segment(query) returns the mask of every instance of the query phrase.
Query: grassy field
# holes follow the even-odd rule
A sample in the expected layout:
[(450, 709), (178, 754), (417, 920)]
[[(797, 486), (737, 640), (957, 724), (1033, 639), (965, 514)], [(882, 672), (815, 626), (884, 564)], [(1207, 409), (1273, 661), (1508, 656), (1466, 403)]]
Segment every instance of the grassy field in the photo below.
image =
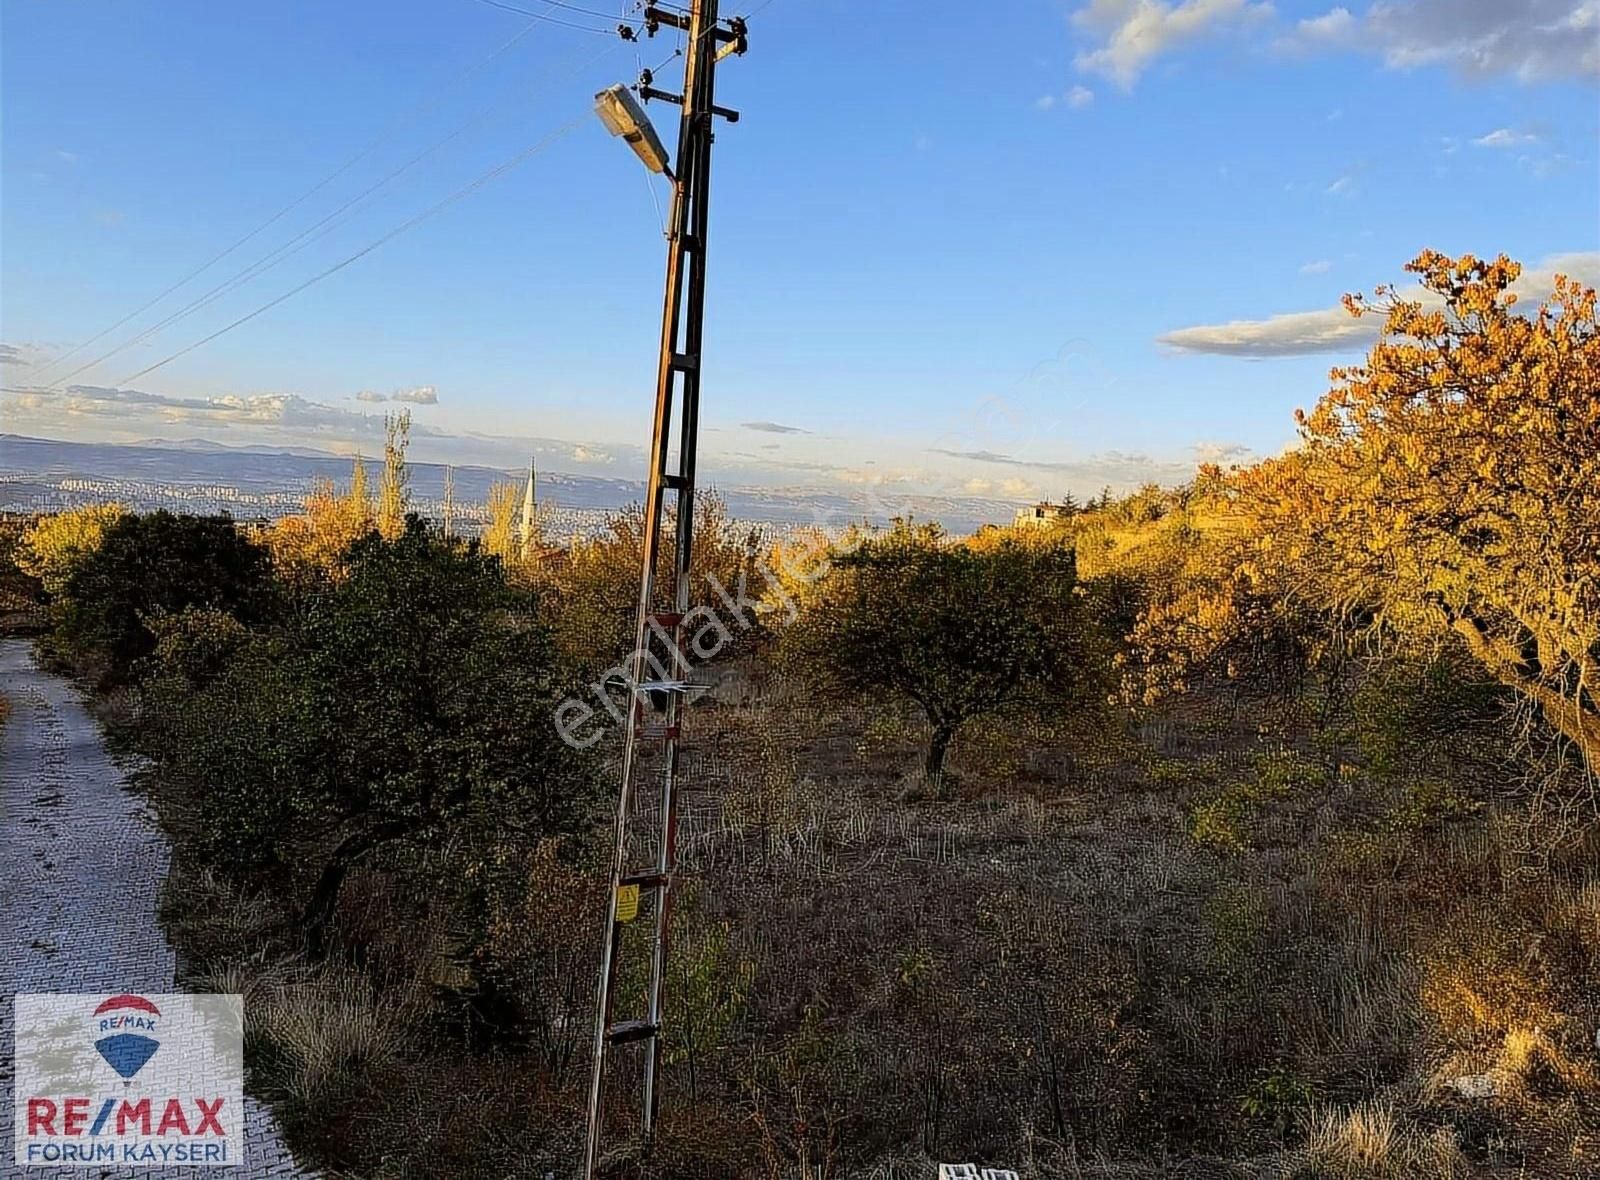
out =
[[(1125, 730), (1074, 734), (1061, 720), (971, 732), (954, 751), (952, 798), (923, 798), (915, 773), (922, 734), (910, 714), (857, 702), (822, 708), (746, 663), (694, 714), (681, 843), (686, 872), (676, 927), (664, 1132), (650, 1161), (613, 1160), (617, 1176), (924, 1176), (936, 1160), (974, 1159), (1034, 1176), (1584, 1177), (1600, 1168), (1600, 1095), (1593, 1038), (1600, 1021), (1600, 840), (1591, 824), (1550, 843), (1551, 817), (1505, 779), (1519, 772), (1504, 700), (1482, 692), (1444, 741), (1398, 751), (1378, 709), (1416, 698), (1413, 685), (1360, 684), (1346, 702), (1188, 697)], [(604, 885), (552, 857), (528, 869), (549, 879), (543, 903), (512, 932), (526, 976), (506, 983), (543, 1020), (487, 1052), (451, 992), (453, 936), (379, 870), (364, 873), (341, 911), (342, 954), (314, 968), (303, 960), (273, 898), (240, 896), (207, 872), (174, 874), (167, 913), (195, 985), (248, 995), (255, 1084), (279, 1101), (298, 1142), (340, 1172), (364, 1176), (537, 1175), (566, 1168), (578, 1153), (590, 996)], [(181, 800), (166, 807), (181, 834)]]

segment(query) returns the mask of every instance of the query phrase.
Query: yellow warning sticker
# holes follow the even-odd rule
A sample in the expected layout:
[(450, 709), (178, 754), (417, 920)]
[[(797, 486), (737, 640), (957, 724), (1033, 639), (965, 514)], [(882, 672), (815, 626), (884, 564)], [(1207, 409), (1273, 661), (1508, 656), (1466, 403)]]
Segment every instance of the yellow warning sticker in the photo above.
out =
[(637, 918), (640, 889), (638, 885), (618, 885), (616, 892), (616, 921), (621, 922), (630, 922)]

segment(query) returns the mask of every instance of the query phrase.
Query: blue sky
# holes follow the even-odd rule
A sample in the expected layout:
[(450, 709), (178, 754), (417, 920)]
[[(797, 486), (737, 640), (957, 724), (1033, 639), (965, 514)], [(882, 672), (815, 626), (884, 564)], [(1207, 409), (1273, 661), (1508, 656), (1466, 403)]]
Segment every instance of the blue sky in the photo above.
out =
[[(1596, 0), (1413, 0), (1261, 4), (1246, 0), (1015, 0), (1002, 4), (754, 0), (750, 54), (720, 71), (720, 100), (745, 114), (717, 135), (702, 463), (720, 482), (828, 486), (854, 483), (1021, 499), (1185, 475), (1198, 457), (1274, 452), (1292, 436), (1291, 411), (1320, 395), (1329, 366), (1358, 353), (1365, 339), (1333, 311), (1342, 293), (1393, 280), (1419, 248), (1510, 254), (1530, 265), (1530, 291), (1552, 265), (1600, 279)], [(388, 396), (411, 399), (419, 457), (506, 463), (537, 445), (551, 468), (626, 476), (643, 472), (664, 246), (643, 169), (588, 113), (593, 92), (670, 56), (675, 40), (630, 45), (464, 0), (221, 5), (183, 0), (9, 0), (3, 19), (3, 428), (26, 434), (119, 441), (163, 436), (369, 449)], [(63, 375), (203, 293), (466, 123), (468, 127), (301, 252), (193, 315), (58, 386)], [(340, 261), (492, 167), (566, 126), (548, 149), (277, 308), (132, 383), (124, 380)], [(374, 151), (198, 280), (63, 365), (51, 359), (115, 322), (325, 178), (389, 127)], [(529, 0), (529, 10), (603, 24)], [(672, 111), (652, 107), (670, 145)]]

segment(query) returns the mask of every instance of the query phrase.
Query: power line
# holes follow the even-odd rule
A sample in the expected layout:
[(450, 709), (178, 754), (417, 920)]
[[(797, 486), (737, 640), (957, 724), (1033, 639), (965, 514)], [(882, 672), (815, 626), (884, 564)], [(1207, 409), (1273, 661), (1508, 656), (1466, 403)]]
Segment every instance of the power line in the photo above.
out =
[[(49, 370), (57, 370), (70, 357), (102, 339), (144, 313), (252, 240), (324, 189), (387, 141), (401, 126), (432, 109), (446, 92), (471, 79), (512, 48), (537, 27), (538, 20), (533, 21), (481, 60), (384, 126), (375, 138), (306, 191), (219, 252), (116, 322), (51, 360), (39, 377), (41, 381)], [(82, 366), (65, 379), (85, 370)], [(50, 386), (60, 383), (52, 379)]]
[[(616, 28), (599, 28), (538, 13), (498, 0), (479, 0), (477, 2), (505, 11), (531, 17), (558, 26), (610, 37), (616, 35)], [(609, 19), (609, 14), (594, 14)], [(557, 7), (568, 7), (563, 4)]]
[[(546, 4), (563, 10), (608, 20), (613, 19), (617, 14), (607, 12), (571, 3), (566, 0), (543, 0)], [(623, 20), (628, 19), (629, 14), (637, 11), (643, 7), (643, 0), (635, 0), (631, 4), (624, 0), (624, 10), (620, 15)], [(612, 28), (607, 31), (613, 33), (617, 30)]]
[(547, 135), (538, 142), (409, 219), (355, 253), (220, 329), (117, 382), (117, 387), (122, 387), (201, 347), (275, 307), (326, 278), (340, 271), (459, 200), (465, 197), (549, 147), (560, 138), (588, 120), (587, 112)]
[[(53, 380), (46, 388), (53, 388), (146, 341), (172, 325), (201, 310), (286, 260), (351, 220), (343, 215), (366, 202), (370, 197), (485, 120), (491, 112), (485, 111), (473, 117), (348, 200), (318, 221), (307, 227), (278, 247), (159, 321), (68, 373)], [(573, 69), (545, 79), (539, 90), (564, 81), (610, 52), (609, 47), (580, 61)]]
[[(361, 249), (315, 275), (288, 291), (197, 341), (130, 375), (121, 379), (116, 383), (119, 387), (124, 386), (149, 374), (254, 319), (321, 281), (344, 269), (419, 224), (440, 212), (457, 201), (471, 194), (490, 182), (551, 146), (557, 140), (585, 121), (586, 116), (580, 116), (571, 122), (556, 130), (537, 143), (514, 156), (495, 168), (490, 170), (401, 224)], [(478, 120), (474, 120), (463, 126), (395, 172), (362, 195), (357, 197), (355, 201), (361, 200), (365, 195), (386, 184), (397, 175), (407, 170), (421, 159), (430, 154), (439, 147), (453, 139)], [(536, 20), (547, 20), (558, 25), (566, 23), (502, 3), (501, 0), (480, 0), (480, 2), (532, 17)], [(292, 246), (308, 233), (323, 225), (355, 202), (347, 203), (334, 213), (287, 243), (286, 246)], [(258, 263), (256, 268), (249, 268), (240, 281), (244, 281), (267, 268)], [(274, 256), (283, 252), (286, 247), (281, 247), (266, 258), (272, 260), (267, 266), (274, 265), (283, 259)], [(518, 36), (490, 57), (497, 56), (530, 30), (524, 29)], [(751, 12), (758, 12), (771, 4), (774, 0), (762, 0)], [(702, 41), (712, 33), (715, 25), (702, 32), (696, 41)], [(147, 338), (167, 322), (171, 322), (169, 318), (141, 339)], [(556, 3), (556, 7), (571, 7), (567, 5)], [(588, 29), (584, 31), (599, 32), (603, 30)], [(289, 253), (297, 252), (298, 246)], [(596, 58), (605, 54), (603, 50)], [(609, 36), (612, 31), (604, 30)], [(546, 0), (554, 4), (556, 0)], [(586, 61), (583, 65), (591, 64)], [(572, 25), (568, 27), (582, 27)]]

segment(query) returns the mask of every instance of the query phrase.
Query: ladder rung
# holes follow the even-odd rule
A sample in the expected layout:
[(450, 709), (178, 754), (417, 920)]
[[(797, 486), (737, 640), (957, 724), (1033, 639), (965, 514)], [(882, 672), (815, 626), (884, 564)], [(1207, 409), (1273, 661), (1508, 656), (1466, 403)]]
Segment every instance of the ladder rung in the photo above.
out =
[(688, 372), (697, 370), (699, 363), (698, 356), (693, 354), (673, 353), (671, 359), (671, 367), (680, 371)]
[(647, 616), (647, 623), (668, 630), (676, 628), (682, 621), (684, 617), (682, 613), (666, 612), (659, 612)]
[(637, 683), (637, 691), (644, 693), (662, 693), (686, 695), (707, 690), (711, 686), (683, 680), (651, 680)]
[(621, 877), (620, 882), (623, 886), (634, 885), (649, 889), (658, 888), (667, 884), (671, 878), (671, 873), (664, 873), (652, 868), (626, 873)]
[(663, 476), (663, 484), (671, 490), (682, 491), (690, 487), (690, 481), (685, 477), (681, 475), (671, 474), (667, 474)]
[(681, 735), (680, 727), (676, 725), (656, 724), (645, 721), (637, 731), (639, 737), (648, 740), (667, 740), (678, 739)]
[(641, 1040), (652, 1039), (658, 1034), (659, 1026), (647, 1020), (640, 1019), (612, 1023), (607, 1030), (608, 1040), (614, 1044), (618, 1044)]

